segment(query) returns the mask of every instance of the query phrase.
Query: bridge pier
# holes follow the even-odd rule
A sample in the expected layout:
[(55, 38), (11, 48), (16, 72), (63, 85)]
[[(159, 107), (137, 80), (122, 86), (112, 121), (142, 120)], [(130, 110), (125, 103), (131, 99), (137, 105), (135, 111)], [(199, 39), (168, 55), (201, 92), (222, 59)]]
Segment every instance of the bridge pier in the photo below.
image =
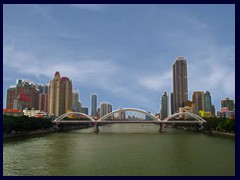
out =
[(160, 128), (159, 129), (160, 134), (162, 131), (162, 125), (163, 127), (162, 123), (159, 123)]
[(94, 132), (97, 133), (99, 132), (98, 124), (96, 123), (95, 122), (94, 128)]
[(58, 123), (55, 123), (53, 127), (53, 130), (54, 128), (56, 132), (59, 128)]

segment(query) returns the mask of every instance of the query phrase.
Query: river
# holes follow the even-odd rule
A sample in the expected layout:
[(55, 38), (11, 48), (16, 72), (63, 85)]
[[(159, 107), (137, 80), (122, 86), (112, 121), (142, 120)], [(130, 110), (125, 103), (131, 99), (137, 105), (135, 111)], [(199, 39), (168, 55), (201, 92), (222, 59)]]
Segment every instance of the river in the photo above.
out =
[(12, 139), (5, 139), (3, 145), (3, 176), (13, 175), (22, 176), (42, 175), (49, 176), (93, 176), (97, 175), (101, 176), (116, 175), (120, 176), (125, 175), (148, 176), (206, 176), (235, 176), (235, 140), (231, 138), (209, 136), (202, 133), (190, 132), (172, 128), (167, 128), (165, 133), (158, 133), (159, 128), (157, 125), (147, 124), (113, 124), (99, 127), (100, 131), (98, 134), (94, 133), (92, 128), (75, 130), (45, 134), (34, 137), (20, 137)]

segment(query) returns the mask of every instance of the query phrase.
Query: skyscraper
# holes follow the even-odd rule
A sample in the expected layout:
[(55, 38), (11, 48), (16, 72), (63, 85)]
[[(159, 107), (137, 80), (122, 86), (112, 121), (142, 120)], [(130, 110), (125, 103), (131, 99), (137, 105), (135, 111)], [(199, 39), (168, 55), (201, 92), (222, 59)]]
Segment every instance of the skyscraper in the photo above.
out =
[(91, 97), (91, 116), (94, 116), (97, 110), (97, 94), (92, 94)]
[(17, 98), (17, 90), (16, 86), (12, 86), (14, 85), (10, 86), (11, 87), (7, 89), (7, 93), (6, 108), (9, 109), (16, 109), (18, 108), (14, 107), (14, 99), (16, 102)]
[(81, 113), (83, 113), (87, 115), (88, 115), (88, 108), (86, 107), (81, 107)]
[(184, 107), (188, 99), (188, 91), (187, 72), (187, 63), (186, 59), (183, 58), (185, 57), (178, 57), (174, 64), (173, 65), (173, 99), (174, 101), (173, 112), (177, 112), (179, 107)]
[(39, 108), (37, 108), (41, 111), (48, 113), (48, 109), (49, 111), (48, 106), (48, 94), (42, 93), (40, 94), (39, 95)]
[(39, 88), (39, 103), (38, 108), (40, 111), (44, 111), (44, 112), (48, 113), (48, 109), (49, 111), (48, 106), (49, 105), (48, 102), (49, 95), (48, 97), (49, 90), (49, 86), (46, 84), (35, 84), (35, 86), (38, 90)]
[(39, 97), (39, 91), (31, 81), (27, 80), (17, 80), (16, 83), (16, 85), (10, 87), (7, 91), (7, 97), (6, 108), (11, 109), (17, 109), (21, 111), (26, 108), (31, 108), (38, 109)]
[(107, 103), (103, 103), (105, 102), (101, 103), (100, 108), (100, 117), (101, 117), (111, 112), (112, 112), (112, 105), (111, 105)]
[(216, 112), (215, 114), (215, 106), (213, 104), (211, 107), (211, 115), (214, 116), (215, 116)]
[(57, 116), (64, 114), (63, 103), (59, 103), (62, 101), (60, 101), (62, 93), (60, 74), (58, 71), (57, 71), (54, 76), (53, 80), (50, 81), (49, 94), (49, 114), (53, 114)]
[(57, 116), (59, 116), (67, 112), (68, 110), (72, 110), (72, 83), (70, 79), (66, 77), (60, 77), (60, 73), (57, 71), (54, 76), (53, 80), (50, 81), (49, 96), (49, 114), (53, 114)]
[(171, 106), (171, 114), (174, 114), (174, 106), (175, 108), (174, 103), (174, 99), (173, 92), (171, 92), (171, 96), (170, 100)]
[(193, 102), (195, 105), (195, 113), (198, 114), (200, 110), (206, 111), (205, 110), (205, 101), (204, 92), (202, 91), (194, 91), (192, 97)]
[(35, 87), (39, 89), (40, 93), (39, 91), (40, 94), (44, 93), (45, 94), (49, 94), (49, 86), (46, 84), (35, 84)]
[(64, 112), (63, 114), (69, 111), (72, 111), (72, 91), (73, 93), (72, 86), (72, 81), (67, 77), (62, 77), (61, 79), (63, 94), (62, 93), (63, 98), (62, 98), (64, 102)]
[(75, 112), (80, 112), (80, 108), (79, 95), (78, 91), (73, 91), (72, 98), (72, 110)]
[(211, 112), (212, 105), (210, 92), (208, 91), (206, 91), (204, 95), (205, 101), (205, 111), (207, 112)]
[(160, 109), (161, 116), (160, 116), (162, 120), (166, 118), (168, 115), (168, 97), (166, 92), (165, 90), (164, 95), (162, 95), (161, 100), (161, 111)]

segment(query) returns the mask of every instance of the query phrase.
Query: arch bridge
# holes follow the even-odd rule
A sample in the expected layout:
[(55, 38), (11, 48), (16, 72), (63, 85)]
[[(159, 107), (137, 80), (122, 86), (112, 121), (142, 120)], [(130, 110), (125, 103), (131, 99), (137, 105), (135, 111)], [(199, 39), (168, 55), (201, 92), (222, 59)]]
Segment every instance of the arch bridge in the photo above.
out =
[[(186, 123), (199, 124), (201, 125), (206, 122), (204, 119), (197, 115), (192, 113), (182, 112), (171, 115), (162, 120), (160, 119), (148, 112), (140, 109), (132, 108), (121, 108), (119, 109), (111, 112), (101, 117), (100, 119), (96, 120), (90, 116), (86, 114), (78, 112), (70, 112), (62, 115), (56, 118), (53, 122), (57, 129), (59, 124), (82, 124), (87, 123), (93, 125), (94, 125), (94, 132), (99, 132), (99, 130), (98, 126), (101, 124), (122, 123), (151, 123), (158, 124), (160, 127), (159, 131), (161, 132), (162, 130), (162, 125), (165, 124), (171, 124)], [(65, 116), (66, 117), (70, 115), (81, 115), (88, 119), (86, 120), (64, 120)], [(176, 120), (176, 118), (180, 117), (182, 117), (185, 116), (193, 118), (193, 122), (192, 120)], [(175, 118), (174, 120), (171, 119)], [(127, 113), (130, 112), (132, 113)]]

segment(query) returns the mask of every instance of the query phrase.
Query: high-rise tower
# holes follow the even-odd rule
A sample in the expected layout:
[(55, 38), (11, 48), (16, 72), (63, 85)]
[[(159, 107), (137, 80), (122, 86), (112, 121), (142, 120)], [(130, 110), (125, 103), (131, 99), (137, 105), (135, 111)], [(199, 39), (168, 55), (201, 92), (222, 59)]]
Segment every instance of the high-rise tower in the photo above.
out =
[(73, 112), (80, 112), (80, 108), (79, 95), (78, 91), (73, 91), (72, 98), (72, 108)]
[(92, 94), (91, 97), (91, 116), (94, 116), (97, 110), (97, 94)]
[(112, 112), (112, 105), (108, 104), (110, 103), (102, 102), (100, 105), (100, 117), (101, 117), (111, 112)]
[(60, 73), (57, 71), (54, 76), (53, 80), (50, 81), (49, 96), (49, 114), (53, 114), (57, 116), (59, 116), (67, 112), (68, 110), (72, 110), (72, 83), (70, 79), (66, 77), (60, 77)]
[(187, 71), (187, 62), (185, 58), (183, 57), (178, 57), (174, 64), (173, 65), (173, 102), (174, 100), (173, 112), (177, 112), (179, 107), (184, 107), (188, 99), (188, 90)]
[(38, 109), (39, 97), (39, 89), (35, 87), (35, 85), (29, 80), (17, 80), (17, 84), (13, 86), (9, 86), (11, 87), (7, 90), (7, 95), (6, 108), (11, 109), (17, 109), (21, 111), (26, 108), (33, 108)]
[(201, 110), (205, 111), (205, 99), (204, 92), (202, 91), (194, 91), (192, 97), (193, 102), (195, 106), (195, 108), (194, 113), (199, 114), (200, 109)]
[(168, 96), (165, 90), (164, 95), (162, 95), (161, 100), (161, 108), (160, 112), (161, 114), (161, 118), (162, 120), (166, 118), (168, 115), (168, 108), (169, 110), (168, 105)]
[(209, 91), (206, 91), (204, 95), (205, 101), (205, 111), (207, 112), (211, 112), (212, 107), (211, 96)]

